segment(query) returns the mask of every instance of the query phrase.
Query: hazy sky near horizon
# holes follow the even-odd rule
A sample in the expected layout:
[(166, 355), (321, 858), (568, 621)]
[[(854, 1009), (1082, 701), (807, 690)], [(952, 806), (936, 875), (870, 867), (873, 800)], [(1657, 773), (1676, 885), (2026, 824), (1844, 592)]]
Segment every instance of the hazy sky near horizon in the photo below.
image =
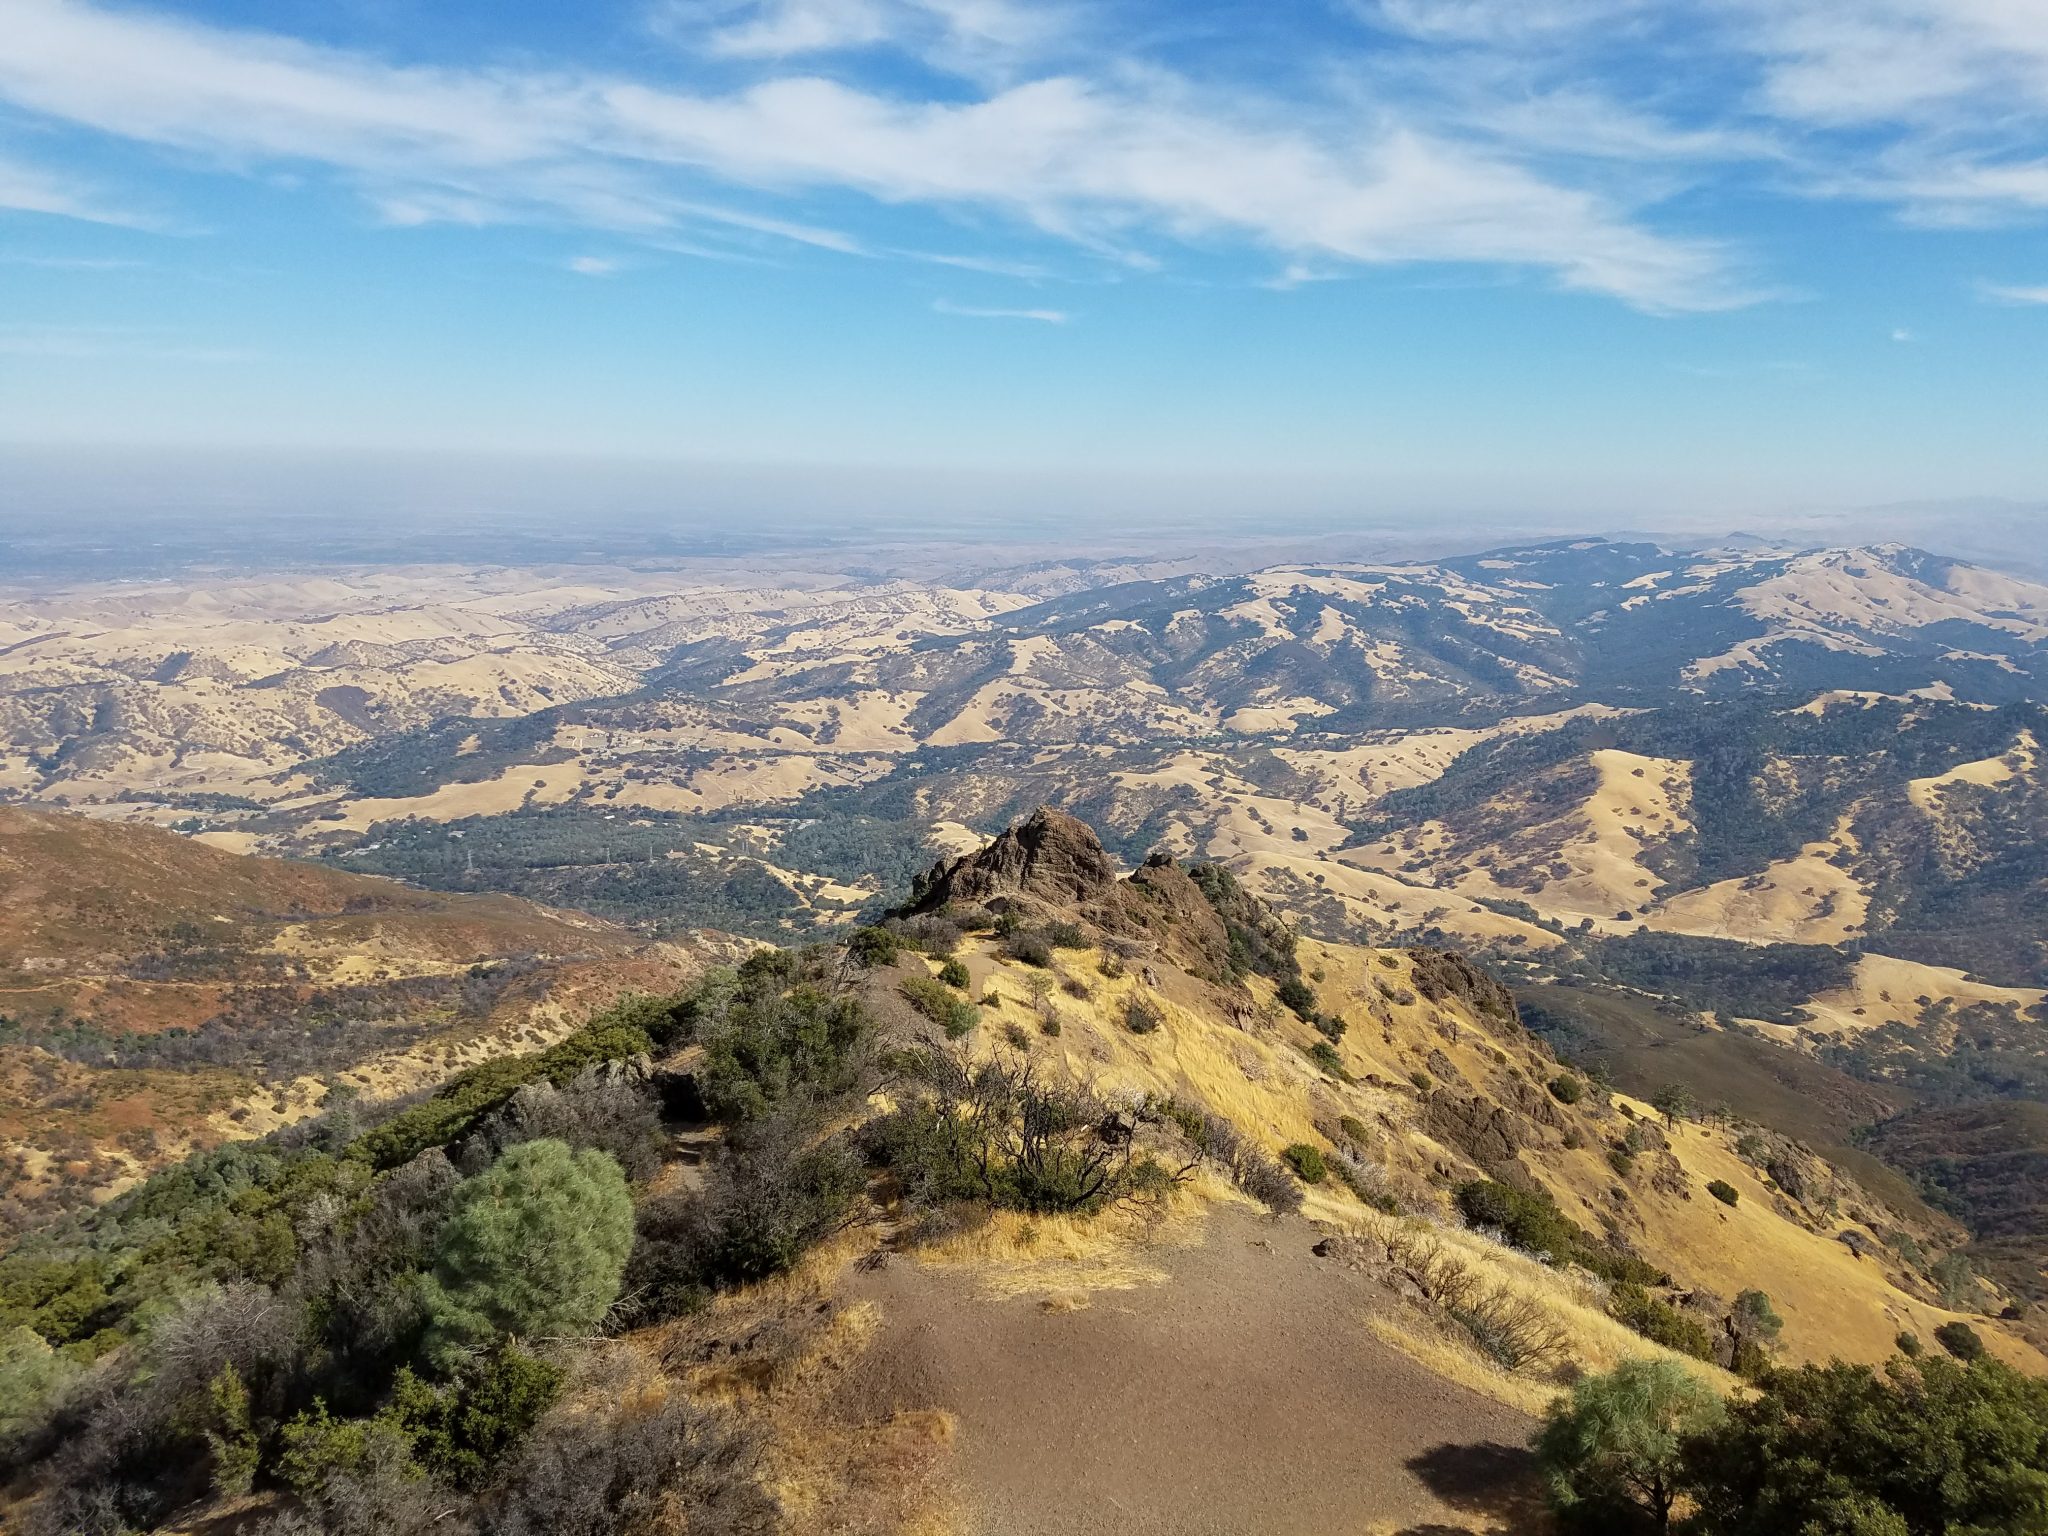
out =
[(1081, 476), (1230, 475), (1442, 502), (1738, 507), (1971, 496), (2048, 497), (2048, 14), (2045, 0), (543, 0), (0, 0), (0, 440), (42, 449), (109, 444), (532, 452)]

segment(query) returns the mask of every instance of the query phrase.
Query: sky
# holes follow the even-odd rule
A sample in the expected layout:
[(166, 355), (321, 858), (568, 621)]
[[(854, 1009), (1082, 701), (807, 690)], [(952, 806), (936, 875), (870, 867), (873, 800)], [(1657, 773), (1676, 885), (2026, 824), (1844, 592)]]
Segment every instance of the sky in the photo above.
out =
[(1731, 515), (1932, 498), (2048, 498), (2048, 0), (576, 0), (198, 0), (153, 4), (0, 0), (0, 444), (90, 472), (109, 451), (245, 454), (253, 466), (299, 452), (761, 467), (763, 496), (829, 495), (835, 466), (968, 507), (959, 487), (1006, 476), (1041, 499), (1117, 486), (1215, 491), (1251, 517), (1299, 507)]

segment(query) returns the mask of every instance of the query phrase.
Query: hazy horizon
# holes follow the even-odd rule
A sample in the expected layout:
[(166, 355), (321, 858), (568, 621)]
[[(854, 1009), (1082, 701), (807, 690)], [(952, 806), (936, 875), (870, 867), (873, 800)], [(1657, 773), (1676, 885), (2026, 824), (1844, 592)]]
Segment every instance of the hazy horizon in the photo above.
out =
[[(103, 503), (121, 463), (173, 504), (320, 503), (276, 464), (352, 459), (368, 490), (402, 464), (439, 463), (435, 515), (520, 496), (521, 465), (577, 464), (626, 502), (683, 473), (688, 514), (751, 518), (802, 501), (818, 519), (914, 514), (1007, 520), (1064, 500), (1088, 518), (1472, 518), (1748, 528), (1865, 506), (2048, 498), (2040, 359), (2048, 350), (2048, 16), (1991, 0), (1777, 1), (1320, 0), (1278, 10), (1230, 0), (603, 0), (580, 8), (459, 0), (443, 5), (9, 0), (0, 66), (0, 405), (10, 503), (55, 517)], [(236, 477), (141, 468), (170, 454), (241, 465)]]

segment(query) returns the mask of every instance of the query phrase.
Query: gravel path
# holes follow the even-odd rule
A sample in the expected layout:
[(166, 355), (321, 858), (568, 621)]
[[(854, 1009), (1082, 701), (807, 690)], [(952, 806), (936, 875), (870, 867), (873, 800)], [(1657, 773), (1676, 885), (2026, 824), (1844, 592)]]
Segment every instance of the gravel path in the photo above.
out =
[(971, 1273), (898, 1260), (859, 1280), (858, 1291), (883, 1309), (882, 1331), (851, 1385), (849, 1407), (864, 1415), (938, 1406), (959, 1418), (957, 1469), (980, 1536), (1074, 1536), (1097, 1531), (1129, 1536), (1345, 1536), (1349, 1533), (1536, 1532), (1544, 1528), (1524, 1448), (1534, 1425), (1523, 1415), (1440, 1379), (1367, 1335), (1360, 1317), (1384, 1298), (1360, 1275), (1309, 1253), (1317, 1234), (1298, 1220), (1276, 1225), (1237, 1210), (1214, 1213), (1204, 1245), (1147, 1255), (1171, 1275), (1164, 1286), (1097, 1293), (1087, 1309), (1055, 1312), (1030, 1299), (989, 1300), (976, 1293)]

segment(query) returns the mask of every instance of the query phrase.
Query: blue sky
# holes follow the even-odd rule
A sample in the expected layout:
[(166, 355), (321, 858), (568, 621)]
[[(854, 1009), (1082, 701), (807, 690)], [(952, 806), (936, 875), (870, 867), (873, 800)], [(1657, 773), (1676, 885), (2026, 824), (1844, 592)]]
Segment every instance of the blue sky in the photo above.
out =
[(1090, 476), (1224, 476), (1285, 502), (1301, 484), (1342, 487), (1379, 506), (1734, 510), (1964, 496), (2048, 498), (2048, 18), (2041, 0), (425, 0), (198, 0), (156, 5), (0, 0), (0, 437), (17, 444), (422, 449)]

